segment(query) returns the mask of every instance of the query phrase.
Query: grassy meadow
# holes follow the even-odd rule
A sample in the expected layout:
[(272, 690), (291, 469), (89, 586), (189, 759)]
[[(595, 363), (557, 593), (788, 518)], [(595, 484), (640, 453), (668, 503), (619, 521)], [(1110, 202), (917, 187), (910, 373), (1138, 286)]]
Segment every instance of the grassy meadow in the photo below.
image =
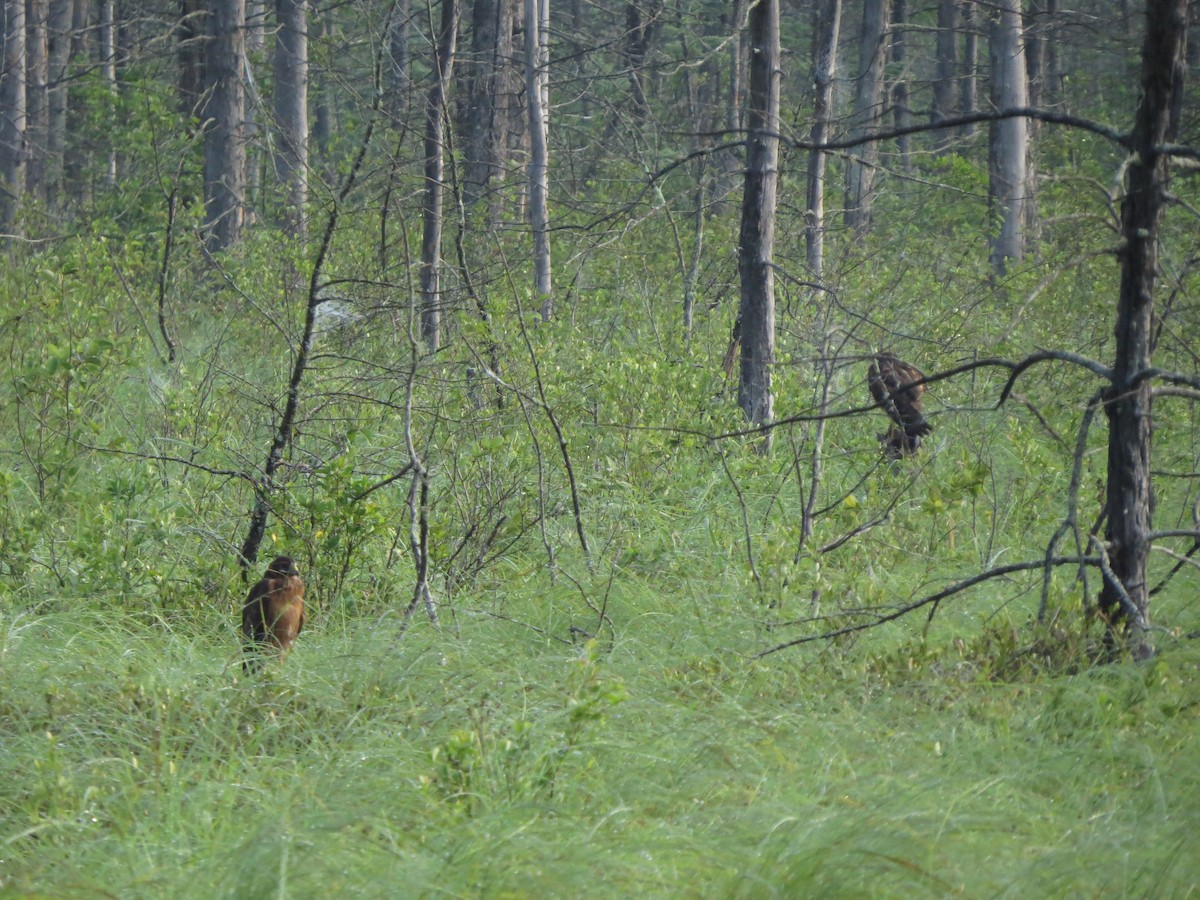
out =
[[(990, 568), (1078, 553), (1069, 513), (1085, 538), (1102, 507), (1107, 433), (1102, 413), (1078, 439), (1099, 382), (1081, 367), (1049, 362), (1028, 370), (1003, 408), (995, 405), (1008, 370), (983, 368), (930, 385), (926, 408), (936, 430), (915, 458), (885, 463), (863, 377), (870, 352), (891, 348), (931, 374), (992, 356), (1016, 361), (1044, 346), (1111, 362), (1117, 271), (1104, 192), (1122, 154), (1048, 129), (1038, 148), (1043, 179), (1037, 252), (997, 280), (986, 257), (986, 164), (957, 156), (919, 160), (923, 177), (887, 183), (869, 239), (830, 234), (824, 291), (804, 286), (799, 163), (785, 159), (779, 244), (775, 447), (761, 456), (721, 366), (737, 307), (736, 197), (714, 206), (702, 241), (688, 233), (686, 172), (662, 179), (665, 201), (610, 232), (569, 210), (556, 237), (557, 318), (535, 322), (524, 230), (463, 242), (486, 318), (456, 285), (444, 348), (428, 354), (415, 337), (416, 190), (379, 248), (384, 159), (343, 206), (320, 285), (331, 298), (298, 389), (299, 411), (273, 485), (262, 480), (308, 311), (308, 254), (262, 227), (213, 265), (201, 252), (195, 208), (170, 221), (153, 189), (45, 244), (7, 247), (0, 292), (0, 897), (1198, 897), (1200, 892), (1200, 576), (1183, 538), (1165, 538), (1152, 558), (1153, 596), (1154, 660), (1102, 662), (1095, 569), (1015, 570), (885, 623), (880, 620)], [(308, 587), (309, 622), (287, 662), (244, 678), (238, 624), (245, 588), (236, 561), (257, 491), (271, 510), (253, 578), (276, 552), (295, 556)], [(1200, 404), (1165, 395), (1155, 405), (1156, 528), (1192, 528), (1200, 466)], [(1158, 365), (1194, 373), (1198, 318), (1186, 271), (1165, 290)], [(1176, 209), (1163, 228), (1167, 262), (1197, 258), (1195, 222)], [(421, 542), (439, 623), (412, 603)], [(616, 177), (592, 200), (605, 215), (625, 203)], [(692, 334), (680, 326), (688, 273), (697, 298)], [(1195, 178), (1176, 188), (1198, 207)]]

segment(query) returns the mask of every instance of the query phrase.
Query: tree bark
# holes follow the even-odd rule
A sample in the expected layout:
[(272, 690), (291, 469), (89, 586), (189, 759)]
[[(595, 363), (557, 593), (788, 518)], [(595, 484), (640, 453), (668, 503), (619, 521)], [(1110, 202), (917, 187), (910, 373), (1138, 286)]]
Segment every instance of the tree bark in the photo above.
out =
[(279, 134), (275, 147), (274, 160), (276, 180), (285, 190), (283, 222), (285, 229), (294, 236), (303, 238), (306, 232), (305, 208), (308, 188), (308, 118), (307, 114), (308, 80), (307, 0), (277, 0), (277, 32), (274, 59), (274, 115)]
[(548, 222), (548, 144), (549, 119), (548, 96), (548, 68), (549, 0), (525, 0), (525, 67), (527, 107), (531, 149), (529, 171), (530, 219), (534, 242), (535, 288), (543, 321), (549, 321), (553, 315), (551, 252)]
[(408, 107), (411, 82), (410, 69), (411, 65), (410, 38), (412, 17), (410, 0), (397, 0), (390, 31), (388, 36), (389, 46), (387, 76), (386, 82), (387, 100), (386, 106), (393, 128), (402, 128)]
[[(977, 82), (978, 62), (978, 38), (981, 16), (975, 0), (962, 0), (964, 42), (963, 47), (962, 68), (959, 86), (959, 114), (967, 115), (978, 111), (978, 86)], [(960, 136), (965, 139), (971, 138), (977, 133), (978, 127), (974, 124), (967, 124), (961, 130)]]
[[(893, 9), (891, 35), (891, 58), (895, 72), (895, 76), (891, 90), (891, 97), (894, 124), (897, 129), (906, 129), (911, 123), (911, 111), (909, 107), (909, 99), (907, 63), (907, 0), (893, 0)], [(902, 169), (906, 172), (911, 171), (910, 138), (906, 135), (902, 135), (896, 139), (896, 147), (900, 157)]]
[(69, 67), (71, 59), (74, 0), (50, 0), (50, 13), (48, 37), (49, 84), (47, 142), (47, 161), (46, 178), (48, 195), (55, 207), (62, 207), (65, 198), (63, 194), (64, 184), (65, 153), (67, 141)]
[[(837, 54), (842, 13), (842, 0), (824, 0), (815, 6), (817, 43), (814, 55), (813, 79), (814, 93), (814, 111), (810, 140), (815, 144), (824, 143), (828, 138), (833, 115), (834, 88), (837, 66)], [(806, 206), (806, 261), (813, 280), (819, 282), (823, 277), (824, 223), (824, 199), (827, 156), (823, 151), (814, 150), (809, 153)]]
[[(471, 63), (466, 106), (464, 200), (467, 205), (475, 205), (486, 197), (492, 197), (504, 178), (510, 132), (511, 105), (520, 92), (521, 69), (515, 64), (513, 35), (517, 8), (514, 0), (476, 0), (473, 13)], [(499, 216), (498, 203), (489, 202), (489, 221)]]
[[(780, 85), (780, 21), (779, 0), (759, 0), (750, 10), (748, 33), (750, 57), (747, 120), (747, 160), (739, 242), (741, 352), (738, 403), (752, 425), (765, 425), (773, 420), (772, 368), (775, 360), (775, 319), (773, 254), (777, 192)], [(770, 430), (764, 431), (760, 449), (763, 454), (770, 452), (772, 437)]]
[(421, 257), (422, 338), (431, 350), (436, 350), (442, 342), (441, 314), (443, 301), (440, 280), (442, 231), (443, 227), (445, 145), (448, 99), (458, 31), (459, 0), (442, 0), (442, 14), (440, 32), (433, 62), (433, 82), (427, 99), (425, 141), (425, 197), (423, 205), (423, 231)]
[[(884, 63), (887, 57), (887, 38), (891, 9), (891, 0), (864, 0), (862, 25), (859, 37), (859, 58), (852, 126), (852, 136), (859, 137), (876, 127), (882, 118), (884, 98)], [(844, 220), (846, 227), (862, 234), (869, 228), (876, 172), (879, 158), (879, 146), (875, 141), (862, 145), (857, 156), (846, 161), (846, 187)]]
[[(1027, 170), (1028, 138), (1028, 120), (1022, 117), (1013, 117), (991, 123), (989, 130), (989, 199), (995, 216), (999, 218), (999, 231), (992, 239), (991, 258), (995, 275), (999, 278), (1005, 275), (1009, 262), (1022, 260), (1025, 248), (1026, 209), (1031, 193)], [(998, 0), (990, 31), (991, 77), (991, 98), (994, 109), (1002, 110), (1026, 107), (1028, 103), (1026, 65), (1022, 32), (1019, 0)]]
[[(179, 0), (179, 19), (176, 29), (177, 55), (179, 76), (178, 90), (180, 110), (186, 120), (198, 114), (205, 87), (204, 62), (204, 42), (207, 14), (203, 0)], [(103, 0), (101, 47), (102, 66), (107, 58), (115, 58), (115, 46), (113, 34), (113, 8), (116, 0)], [(105, 12), (107, 12), (107, 42), (103, 32), (105, 28)], [(112, 54), (106, 55), (103, 48), (107, 45)]]
[(245, 0), (210, 0), (205, 58), (206, 94), (202, 102), (201, 119), (204, 125), (204, 184), (206, 245), (211, 252), (231, 247), (239, 241), (244, 218), (246, 147), (244, 136), (245, 102), (243, 79)]
[(49, 115), (48, 64), (48, 0), (27, 0), (26, 7), (26, 66), (27, 114), (25, 143), (27, 150), (26, 193), (43, 204), (47, 201), (47, 150)]
[[(939, 0), (938, 9), (936, 49), (936, 71), (933, 86), (933, 103), (931, 113), (932, 124), (938, 124), (953, 116), (956, 110), (958, 63), (958, 0)], [(935, 151), (942, 154), (948, 150), (952, 136), (946, 129), (935, 134)]]
[(27, 98), (26, 89), (26, 16), (24, 0), (4, 0), (3, 68), (0, 72), (0, 137), (0, 190), (0, 223), (7, 232), (12, 226), (18, 206), (24, 194), (26, 153), (25, 142)]
[(1187, 15), (1187, 0), (1147, 0), (1147, 30), (1142, 51), (1141, 99), (1131, 137), (1133, 148), (1121, 210), (1122, 249), (1120, 291), (1115, 332), (1116, 354), (1112, 386), (1106, 404), (1109, 428), (1105, 542), (1112, 578), (1107, 577), (1099, 599), (1100, 609), (1112, 626), (1126, 631), (1132, 653), (1137, 658), (1149, 657), (1154, 650), (1149, 631), (1149, 602), (1147, 571), (1153, 508), (1151, 461), (1152, 386), (1144, 374), (1151, 368), (1158, 233), (1167, 199), (1168, 159), (1158, 148), (1172, 140), (1172, 110), (1184, 82)]

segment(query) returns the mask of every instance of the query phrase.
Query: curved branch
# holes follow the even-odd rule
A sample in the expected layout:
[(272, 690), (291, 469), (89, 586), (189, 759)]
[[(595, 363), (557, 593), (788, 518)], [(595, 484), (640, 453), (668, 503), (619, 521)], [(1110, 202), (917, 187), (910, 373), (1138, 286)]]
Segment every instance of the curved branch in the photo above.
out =
[(860, 623), (831, 631), (800, 637), (774, 646), (755, 654), (752, 658), (759, 659), (778, 651), (802, 644), (831, 639), (845, 635), (861, 632), (898, 619), (914, 611), (947, 598), (985, 581), (1017, 572), (1039, 569), (1046, 565), (1100, 565), (1101, 561), (1098, 557), (1061, 556), (1043, 560), (1015, 563), (990, 569), (971, 577), (955, 582), (942, 590), (901, 607), (870, 622)]

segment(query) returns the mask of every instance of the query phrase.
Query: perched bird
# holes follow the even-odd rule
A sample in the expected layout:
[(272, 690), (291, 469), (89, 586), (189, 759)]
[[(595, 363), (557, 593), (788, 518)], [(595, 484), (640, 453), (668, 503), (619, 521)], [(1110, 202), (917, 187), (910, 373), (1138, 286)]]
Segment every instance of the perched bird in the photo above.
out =
[(923, 384), (916, 384), (925, 377), (919, 370), (890, 353), (880, 353), (874, 357), (868, 371), (868, 386), (875, 401), (893, 423), (886, 434), (879, 436), (889, 460), (916, 453), (922, 437), (931, 433), (932, 427), (923, 416), (922, 406)]
[(289, 649), (304, 625), (304, 586), (294, 560), (287, 556), (279, 556), (271, 562), (262, 579), (251, 588), (242, 612), (242, 630), (245, 640), (244, 671), (248, 673), (257, 669), (261, 662), (260, 654), (269, 647), (274, 648), (281, 660), (285, 658)]

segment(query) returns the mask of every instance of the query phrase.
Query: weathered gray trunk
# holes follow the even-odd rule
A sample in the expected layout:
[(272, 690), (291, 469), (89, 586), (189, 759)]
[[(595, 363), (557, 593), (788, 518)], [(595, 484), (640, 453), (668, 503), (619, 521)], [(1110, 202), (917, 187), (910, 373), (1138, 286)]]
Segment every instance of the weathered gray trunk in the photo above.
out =
[[(991, 123), (989, 131), (989, 198), (999, 227), (992, 240), (991, 257), (996, 277), (1003, 277), (1010, 261), (1022, 260), (1025, 249), (1026, 208), (1031, 199), (1031, 186), (1027, 176), (1028, 120), (1022, 117), (1013, 117)], [(1019, 0), (998, 0), (990, 31), (991, 72), (991, 96), (993, 107), (999, 111), (1028, 106), (1026, 65)]]
[(548, 222), (548, 139), (549, 119), (548, 96), (548, 68), (549, 0), (525, 0), (525, 68), (528, 121), (530, 137), (529, 190), (530, 221), (534, 245), (535, 290), (543, 320), (549, 321), (553, 315), (551, 252)]
[(0, 224), (7, 230), (11, 225), (24, 192), (26, 152), (25, 142), (27, 98), (25, 74), (26, 40), (25, 0), (4, 0), (3, 67), (0, 74), (0, 141)]
[(50, 0), (50, 14), (48, 36), (49, 81), (46, 178), (48, 195), (55, 206), (60, 206), (64, 203), (63, 184), (67, 135), (69, 67), (71, 58), (74, 0)]
[[(956, 112), (958, 63), (958, 0), (939, 0), (938, 8), (936, 48), (936, 67), (933, 85), (933, 102), (931, 112), (932, 124), (938, 124), (952, 117)], [(935, 149), (939, 152), (946, 152), (953, 137), (946, 129), (935, 133)]]
[[(745, 178), (739, 244), (741, 351), (738, 403), (752, 425), (765, 425), (773, 420), (772, 368), (775, 360), (775, 319), (773, 255), (777, 191), (780, 82), (779, 0), (760, 0), (751, 8), (747, 32), (750, 54), (747, 118), (747, 166)], [(760, 447), (764, 454), (770, 451), (771, 432), (766, 431)]]
[[(891, 0), (864, 0), (862, 25), (859, 36), (859, 56), (854, 107), (851, 122), (853, 136), (860, 137), (878, 126), (883, 114), (884, 98), (884, 64), (887, 57), (888, 25), (891, 13)], [(862, 145), (846, 163), (845, 226), (862, 234), (869, 228), (879, 155), (878, 142), (869, 142)]]
[(410, 69), (411, 65), (410, 38), (412, 18), (410, 0), (397, 0), (388, 37), (389, 44), (388, 63), (385, 86), (388, 111), (393, 127), (400, 128), (404, 126), (404, 118), (408, 107), (411, 82)]
[[(471, 206), (486, 197), (492, 197), (504, 179), (510, 135), (511, 106), (520, 92), (521, 69), (514, 57), (513, 35), (517, 8), (515, 0), (476, 0), (473, 11), (471, 56), (465, 117), (465, 151), (464, 201)], [(489, 203), (489, 218), (499, 214), (497, 203)]]
[(218, 251), (234, 245), (240, 238), (244, 217), (246, 146), (244, 135), (245, 101), (243, 80), (245, 0), (210, 0), (205, 51), (206, 92), (201, 109), (201, 120), (204, 126), (204, 184), (206, 244), (210, 251)]
[[(962, 5), (963, 23), (963, 44), (962, 67), (959, 88), (959, 113), (965, 115), (978, 111), (978, 35), (983, 19), (974, 0), (964, 0)], [(978, 126), (970, 123), (961, 129), (961, 137), (970, 138), (976, 134)]]
[(305, 233), (305, 210), (308, 188), (308, 116), (307, 112), (308, 82), (307, 0), (277, 0), (277, 30), (274, 60), (274, 112), (278, 135), (274, 150), (274, 162), (277, 184), (281, 185), (285, 193), (283, 223), (288, 232), (301, 238)]
[(1113, 383), (1106, 405), (1109, 427), (1105, 548), (1114, 578), (1106, 578), (1099, 603), (1109, 622), (1129, 632), (1132, 653), (1141, 659), (1154, 653), (1149, 633), (1149, 601), (1147, 573), (1153, 506), (1151, 475), (1151, 384), (1145, 374), (1151, 367), (1158, 232), (1166, 202), (1168, 159), (1158, 148), (1171, 139), (1171, 112), (1183, 83), (1187, 0), (1147, 0), (1147, 32), (1142, 52), (1141, 99), (1132, 134), (1133, 150), (1121, 212), (1122, 246), (1120, 291), (1115, 332), (1116, 348)]
[[(897, 129), (906, 129), (911, 123), (911, 111), (909, 107), (909, 98), (907, 62), (907, 0), (893, 0), (893, 8), (891, 34), (891, 57), (894, 74), (891, 91), (891, 97), (894, 123)], [(910, 139), (907, 135), (900, 135), (896, 141), (896, 147), (900, 157), (902, 167), (906, 173), (911, 170)]]
[(422, 338), (431, 350), (437, 350), (442, 340), (441, 246), (444, 216), (445, 139), (448, 98), (457, 39), (459, 12), (458, 0), (442, 0), (442, 15), (439, 35), (433, 62), (433, 81), (427, 98), (425, 140), (425, 195), (423, 205), (423, 228), (420, 277), (422, 312)]
[(48, 20), (49, 0), (26, 0), (27, 28), (26, 43), (26, 84), (27, 96), (26, 145), (27, 151), (26, 192), (44, 204), (47, 200), (47, 150), (49, 115)]
[[(813, 124), (810, 137), (814, 145), (823, 143), (828, 139), (833, 113), (833, 102), (842, 11), (842, 0), (822, 0), (813, 10), (817, 20), (813, 73), (814, 105)], [(809, 152), (806, 205), (806, 260), (813, 280), (820, 282), (823, 276), (824, 234), (824, 199), (827, 156), (823, 151), (814, 150)]]

